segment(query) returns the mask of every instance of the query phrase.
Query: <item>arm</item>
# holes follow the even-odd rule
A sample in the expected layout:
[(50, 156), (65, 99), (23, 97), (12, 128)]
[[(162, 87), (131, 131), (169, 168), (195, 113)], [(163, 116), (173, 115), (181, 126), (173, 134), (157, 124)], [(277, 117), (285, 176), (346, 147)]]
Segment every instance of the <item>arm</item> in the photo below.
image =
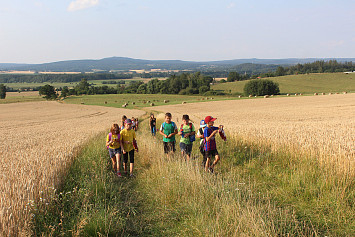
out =
[(215, 134), (219, 131), (217, 130), (213, 131), (210, 135), (209, 137), (208, 135), (207, 131), (208, 133), (207, 128), (204, 133), (204, 137), (206, 137), (206, 141), (212, 140), (211, 139), (214, 135), (215, 137)]
[(169, 134), (167, 137), (169, 138), (177, 134), (178, 134), (178, 130), (176, 127), (174, 133)]
[(166, 138), (168, 138), (168, 136), (167, 135), (163, 133), (162, 129), (162, 125), (159, 131), (160, 134)]

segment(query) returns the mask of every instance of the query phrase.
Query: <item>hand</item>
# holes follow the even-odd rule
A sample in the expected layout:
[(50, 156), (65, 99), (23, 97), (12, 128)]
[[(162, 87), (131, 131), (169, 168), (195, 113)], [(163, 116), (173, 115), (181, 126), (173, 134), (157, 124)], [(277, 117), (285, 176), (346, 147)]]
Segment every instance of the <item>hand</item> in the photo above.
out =
[(184, 138), (188, 138), (190, 135), (190, 133), (188, 133), (184, 135)]
[(218, 133), (220, 131), (216, 130), (212, 132), (212, 135), (214, 135)]
[(224, 126), (223, 125), (219, 125), (219, 129), (223, 130)]
[(126, 151), (124, 150), (121, 151), (123, 152), (121, 153), (126, 154)]
[(168, 135), (165, 134), (164, 136), (165, 138), (169, 138)]
[(134, 150), (136, 151), (137, 152), (138, 152), (138, 148)]

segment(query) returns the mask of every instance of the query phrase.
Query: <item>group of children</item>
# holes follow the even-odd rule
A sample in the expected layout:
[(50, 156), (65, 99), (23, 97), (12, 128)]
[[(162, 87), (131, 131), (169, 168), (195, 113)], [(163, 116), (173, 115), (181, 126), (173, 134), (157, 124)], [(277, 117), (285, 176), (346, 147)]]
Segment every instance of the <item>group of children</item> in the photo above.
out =
[[(182, 156), (188, 161), (190, 161), (193, 143), (196, 139), (195, 137), (200, 138), (200, 151), (203, 156), (203, 166), (206, 171), (213, 173), (214, 167), (220, 159), (220, 157), (216, 145), (215, 137), (218, 132), (222, 139), (227, 140), (223, 128), (223, 124), (216, 128), (214, 125), (215, 118), (208, 116), (200, 122), (200, 127), (196, 133), (194, 125), (192, 124), (188, 115), (182, 115), (182, 123), (178, 129), (177, 125), (172, 121), (172, 117), (171, 113), (165, 113), (165, 120), (160, 127), (159, 132), (163, 137), (164, 153), (168, 155), (168, 156), (176, 151), (175, 145), (176, 143), (175, 135), (180, 135), (180, 148)], [(118, 124), (113, 124), (110, 131), (106, 139), (106, 145), (108, 149), (114, 171), (118, 177), (122, 177), (120, 166), (121, 160), (121, 156), (123, 156), (123, 166), (124, 174), (128, 174), (127, 170), (128, 156), (130, 160), (130, 176), (133, 176), (134, 160), (134, 153), (138, 151), (135, 132), (138, 127), (138, 119), (129, 119), (123, 115), (120, 128)], [(149, 120), (150, 131), (155, 138), (156, 132), (156, 119), (152, 113)], [(211, 164), (211, 162), (214, 157), (214, 160)]]
[[(220, 158), (216, 145), (215, 137), (218, 132), (222, 138), (225, 142), (226, 138), (223, 128), (223, 124), (218, 127), (213, 126), (216, 119), (211, 116), (207, 116), (204, 120), (201, 120), (200, 125), (197, 134), (194, 126), (190, 121), (189, 115), (182, 115), (182, 123), (179, 129), (173, 121), (171, 113), (165, 113), (165, 120), (160, 127), (159, 132), (163, 137), (164, 152), (168, 155), (176, 151), (175, 146), (176, 140), (175, 135), (181, 135), (180, 142), (181, 155), (190, 161), (193, 144), (196, 136), (200, 139), (200, 151), (203, 157), (203, 165), (206, 171), (213, 173), (214, 167), (218, 162)], [(156, 132), (156, 120), (152, 114), (150, 118), (150, 127), (152, 135), (155, 136)], [(211, 165), (212, 158), (214, 158), (214, 160)]]
[(128, 174), (127, 170), (128, 158), (130, 159), (130, 176), (133, 177), (134, 159), (134, 151), (138, 152), (138, 148), (136, 140), (136, 136), (135, 132), (138, 127), (137, 119), (135, 125), (132, 120), (127, 118), (126, 116), (123, 116), (122, 119), (121, 127), (118, 126), (118, 124), (113, 124), (111, 128), (110, 132), (107, 136), (106, 141), (106, 145), (109, 151), (109, 154), (112, 161), (113, 170), (117, 175), (118, 177), (122, 177), (120, 165), (121, 161), (121, 156), (123, 156), (123, 166), (124, 174), (126, 175)]

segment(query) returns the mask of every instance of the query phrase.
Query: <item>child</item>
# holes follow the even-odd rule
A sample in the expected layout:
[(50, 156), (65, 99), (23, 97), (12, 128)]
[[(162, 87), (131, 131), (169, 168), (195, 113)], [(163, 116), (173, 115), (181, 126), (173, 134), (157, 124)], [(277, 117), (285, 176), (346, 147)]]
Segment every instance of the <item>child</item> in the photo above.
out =
[(204, 129), (207, 125), (204, 120), (201, 120), (200, 123), (200, 128), (198, 130), (196, 137), (199, 138), (200, 138), (200, 144), (199, 148), (200, 152), (201, 153), (203, 158), (202, 165), (204, 168), (206, 163), (206, 158), (204, 148), (205, 143), (204, 142)]
[(106, 144), (106, 146), (108, 146), (110, 157), (112, 161), (112, 164), (114, 172), (116, 173), (118, 177), (121, 177), (120, 167), (120, 163), (121, 153), (122, 142), (120, 134), (120, 130), (118, 124), (113, 124), (111, 128), (111, 132), (107, 135)]
[(137, 118), (135, 119), (136, 125), (136, 132), (138, 130), (139, 126), (139, 119)]
[(175, 152), (175, 136), (178, 132), (178, 130), (175, 123), (172, 120), (171, 122), (172, 117), (171, 113), (166, 113), (165, 116), (165, 122), (161, 125), (159, 133), (164, 136), (163, 140), (164, 146), (164, 153), (168, 155)]
[(156, 117), (155, 119), (154, 114), (152, 114), (150, 115), (149, 124), (151, 133), (154, 138), (156, 134)]
[(132, 128), (135, 132), (136, 130), (136, 125), (135, 118), (133, 117), (131, 118), (132, 124)]
[(124, 171), (127, 175), (127, 171), (128, 155), (130, 159), (130, 177), (133, 177), (134, 159), (134, 151), (138, 152), (138, 148), (136, 140), (136, 136), (135, 132), (132, 128), (132, 123), (131, 119), (127, 119), (125, 122), (125, 129), (120, 132), (123, 146), (122, 151), (123, 155)]
[(121, 125), (120, 130), (122, 131), (125, 127), (125, 120), (128, 118), (124, 115), (123, 114), (121, 121)]
[(182, 118), (183, 123), (180, 128), (180, 131), (177, 133), (182, 136), (180, 140), (180, 146), (182, 154), (182, 155), (187, 157), (187, 161), (191, 160), (190, 159), (193, 143), (194, 140), (195, 142), (195, 129), (193, 124), (191, 123), (188, 115), (183, 115)]
[[(216, 119), (211, 116), (207, 116), (204, 121), (207, 125), (204, 130), (205, 154), (206, 159), (205, 170), (210, 172), (213, 173), (214, 169), (214, 167), (218, 162), (220, 159), (216, 146), (215, 135), (216, 135), (218, 131), (223, 140), (226, 140), (223, 130), (223, 125), (218, 126), (220, 127), (215, 127), (213, 126), (214, 122)], [(210, 167), (210, 162), (213, 156), (215, 159), (211, 166)]]

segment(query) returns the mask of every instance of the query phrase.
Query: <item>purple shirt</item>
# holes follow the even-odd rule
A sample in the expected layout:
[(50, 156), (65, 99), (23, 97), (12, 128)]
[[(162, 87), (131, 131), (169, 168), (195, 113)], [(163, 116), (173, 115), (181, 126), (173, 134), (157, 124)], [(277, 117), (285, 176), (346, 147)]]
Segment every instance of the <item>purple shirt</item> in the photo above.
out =
[(204, 139), (205, 143), (204, 150), (207, 151), (216, 150), (216, 145), (215, 136), (211, 137), (212, 138), (208, 141), (205, 139), (208, 137), (212, 134), (212, 132), (219, 129), (218, 127), (212, 126), (211, 128), (205, 127), (204, 132)]

